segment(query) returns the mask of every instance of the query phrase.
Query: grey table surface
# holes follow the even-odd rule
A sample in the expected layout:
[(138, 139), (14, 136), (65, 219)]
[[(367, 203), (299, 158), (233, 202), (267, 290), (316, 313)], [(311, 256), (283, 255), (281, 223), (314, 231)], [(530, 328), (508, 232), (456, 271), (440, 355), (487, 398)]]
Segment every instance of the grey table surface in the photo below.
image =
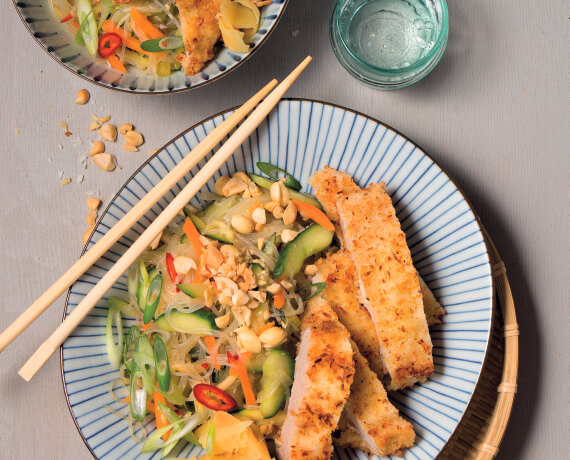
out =
[[(499, 459), (568, 459), (569, 435), (569, 281), (569, 184), (570, 158), (569, 5), (567, 0), (515, 2), (449, 0), (450, 30), (448, 49), (435, 71), (411, 88), (390, 93), (373, 90), (352, 79), (338, 64), (329, 46), (327, 24), (331, 0), (291, 1), (283, 19), (270, 39), (247, 63), (223, 79), (198, 90), (170, 96), (148, 97), (122, 94), (88, 84), (56, 64), (30, 37), (8, 1), (0, 2), (0, 27), (4, 41), (0, 77), (0, 258), (4, 267), (0, 282), (0, 330), (4, 328), (79, 256), (86, 212), (86, 191), (98, 191), (108, 201), (150, 152), (196, 122), (239, 103), (272, 77), (282, 77), (308, 53), (315, 60), (288, 95), (318, 99), (350, 107), (386, 122), (420, 144), (463, 188), (502, 254), (512, 283), (521, 331), (519, 390)], [(64, 298), (58, 301), (0, 356), (0, 458), (87, 459), (91, 457), (74, 427), (62, 390), (58, 357), (53, 357), (30, 384), (17, 377), (18, 369), (61, 320)], [(113, 115), (112, 121), (134, 123), (147, 139), (140, 153), (128, 153), (113, 145), (120, 167), (110, 174), (92, 166), (83, 172), (77, 159), (88, 151), (90, 135), (87, 128), (92, 113)], [(88, 106), (74, 106), (75, 93), (85, 86), (93, 97)], [(65, 120), (74, 136), (67, 139), (58, 123)], [(59, 171), (74, 181), (66, 187), (60, 186)], [(78, 174), (86, 175), (82, 184), (76, 181)]]

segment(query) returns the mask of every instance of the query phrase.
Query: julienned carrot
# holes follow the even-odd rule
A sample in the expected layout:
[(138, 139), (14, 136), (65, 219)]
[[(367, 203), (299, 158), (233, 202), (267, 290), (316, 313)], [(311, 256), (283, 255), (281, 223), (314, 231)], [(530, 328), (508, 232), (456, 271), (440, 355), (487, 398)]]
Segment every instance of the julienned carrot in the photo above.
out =
[(216, 340), (214, 336), (205, 336), (204, 338), (208, 353), (209, 354), (211, 359), (212, 365), (216, 370), (220, 370), (220, 365), (217, 358), (217, 347)]
[(309, 218), (326, 229), (330, 231), (334, 231), (334, 226), (325, 213), (316, 207), (308, 203), (303, 202), (298, 200), (291, 200), (297, 207), (299, 211), (305, 214), (305, 216)]
[(123, 40), (126, 46), (131, 49), (138, 52), (147, 55), (149, 54), (140, 48), (140, 41), (133, 37), (127, 32), (124, 29), (117, 27), (115, 23), (112, 23), (109, 19), (103, 23), (102, 27), (103, 31), (110, 33), (117, 33)]
[(273, 304), (276, 309), (281, 309), (284, 305), (284, 300), (285, 302), (284, 295), (282, 292), (280, 292), (273, 296), (273, 300), (274, 304)]
[(200, 240), (200, 233), (199, 233), (191, 219), (187, 217), (183, 226), (183, 230), (186, 235), (189, 239), (192, 245), (198, 259), (200, 259), (203, 251), (203, 246)]
[[(160, 429), (170, 424), (168, 420), (165, 415), (160, 408), (158, 402), (161, 402), (162, 404), (166, 404), (165, 397), (155, 389), (154, 392), (155, 410), (154, 408), (156, 424), (157, 429)], [(167, 441), (170, 435), (171, 429), (162, 436), (163, 440)]]
[(164, 37), (164, 34), (159, 30), (139, 11), (135, 7), (131, 7), (130, 12), (130, 16), (136, 27), (149, 36), (153, 39)]
[(245, 365), (241, 359), (237, 359), (234, 363), (236, 365), (241, 385), (245, 398), (246, 404), (251, 405), (257, 405), (255, 394), (248, 376), (247, 369)]
[(123, 73), (127, 73), (127, 70), (121, 61), (116, 56), (112, 54), (106, 58), (107, 61), (112, 68), (118, 71)]

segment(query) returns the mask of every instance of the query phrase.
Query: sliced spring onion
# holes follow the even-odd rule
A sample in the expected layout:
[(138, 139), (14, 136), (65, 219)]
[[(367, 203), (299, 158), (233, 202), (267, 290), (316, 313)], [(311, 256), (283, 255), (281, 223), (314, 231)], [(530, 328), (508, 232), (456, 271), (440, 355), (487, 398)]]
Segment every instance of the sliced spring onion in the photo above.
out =
[(143, 334), (138, 338), (133, 355), (133, 362), (132, 367), (136, 368), (142, 380), (145, 389), (149, 395), (152, 395), (154, 391), (155, 377), (154, 364), (153, 349), (148, 336)]
[(147, 293), (145, 305), (144, 316), (144, 323), (147, 324), (154, 319), (155, 312), (160, 300), (162, 287), (163, 283), (162, 275), (159, 273), (152, 278)]
[(157, 430), (149, 436), (143, 445), (140, 453), (146, 453), (155, 451), (165, 446), (162, 436), (174, 428), (183, 424), (183, 420), (171, 424)]
[(211, 457), (213, 452), (214, 443), (215, 437), (215, 426), (213, 422), (214, 421), (211, 421), (209, 426), (206, 444), (206, 449), (208, 457)]
[[(107, 318), (105, 332), (106, 346), (109, 362), (114, 369), (118, 369), (120, 366), (123, 347), (123, 335), (121, 314), (119, 308), (114, 308), (110, 306)], [(113, 331), (113, 325), (114, 323), (117, 333), (117, 341), (115, 342)]]
[(185, 404), (186, 399), (179, 387), (171, 382), (170, 389), (166, 392), (161, 390), (160, 387), (156, 388), (156, 389), (161, 395), (165, 397), (166, 400), (172, 404), (181, 406)]
[(256, 165), (262, 172), (276, 181), (281, 180), (277, 173), (280, 173), (285, 176), (284, 185), (287, 187), (297, 191), (300, 191), (302, 187), (301, 183), (294, 177), (286, 171), (272, 164), (264, 162), (257, 162)]
[(133, 325), (129, 329), (125, 338), (123, 348), (123, 363), (125, 364), (126, 368), (130, 370), (132, 362), (127, 360), (127, 354), (129, 350), (130, 345), (138, 340), (140, 333), (138, 327)]
[(153, 348), (155, 363), (156, 374), (160, 390), (167, 392), (169, 390), (171, 377), (168, 354), (165, 344), (161, 337), (155, 334), (154, 339), (154, 344)]
[[(302, 297), (303, 302), (311, 299), (323, 291), (327, 284), (326, 282), (316, 282), (318, 283), (313, 283), (303, 287), (296, 291), (299, 293), (303, 291), (309, 290), (309, 293), (306, 297)], [(315, 290), (311, 292), (312, 288), (315, 288)]]
[(167, 36), (154, 39), (144, 41), (141, 43), (141, 47), (144, 51), (151, 52), (161, 52), (167, 50), (171, 50), (179, 48), (185, 46), (182, 37), (178, 36)]
[[(169, 422), (173, 424), (178, 422), (182, 420), (182, 418), (164, 404), (162, 402), (158, 402), (158, 406)], [(194, 445), (201, 446), (197, 438), (191, 430), (183, 438)], [(172, 447), (164, 447), (162, 454), (165, 458), (171, 450), (176, 444), (171, 444)], [(173, 435), (176, 435), (178, 428), (173, 428)]]
[(113, 296), (109, 297), (109, 308), (111, 309), (115, 309), (123, 313), (125, 313), (128, 311), (129, 303), (126, 301), (117, 297)]
[(98, 49), (98, 29), (94, 13), (89, 0), (77, 0), (77, 14), (80, 25), (77, 31), (75, 39), (80, 44), (84, 44), (87, 50), (91, 56), (95, 56)]
[(127, 283), (129, 298), (130, 300), (135, 299), (139, 283), (137, 267), (134, 265), (129, 269), (127, 279)]
[(147, 392), (143, 385), (142, 377), (134, 359), (133, 360), (131, 368), (130, 393), (130, 401), (129, 406), (132, 417), (136, 420), (143, 422), (146, 416)]
[[(179, 421), (155, 431), (152, 435), (148, 437), (142, 448), (142, 453), (151, 452), (168, 446), (172, 444), (176, 444), (180, 439), (184, 438), (188, 433), (193, 431), (204, 419), (204, 415), (197, 413), (184, 418)], [(167, 432), (180, 426), (184, 427), (175, 433), (173, 431), (170, 435), (167, 442), (165, 442), (160, 438)]]

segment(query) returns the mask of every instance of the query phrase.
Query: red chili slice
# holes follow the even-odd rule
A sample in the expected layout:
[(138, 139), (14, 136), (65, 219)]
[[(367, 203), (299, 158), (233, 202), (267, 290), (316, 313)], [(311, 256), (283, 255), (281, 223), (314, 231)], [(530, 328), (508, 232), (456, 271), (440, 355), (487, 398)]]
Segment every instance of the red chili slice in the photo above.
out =
[(101, 57), (106, 58), (113, 54), (122, 44), (122, 38), (118, 34), (111, 32), (102, 35), (99, 40), (98, 52)]
[(237, 405), (237, 404), (233, 397), (218, 387), (206, 384), (198, 384), (194, 386), (193, 391), (196, 400), (208, 408), (217, 411), (232, 411)]
[(70, 14), (69, 14), (66, 16), (62, 19), (61, 19), (60, 23), (64, 23), (72, 19), (74, 17)]
[(166, 265), (169, 276), (172, 282), (175, 283), (178, 275), (175, 268), (174, 264), (174, 260), (173, 256), (169, 253), (166, 253), (165, 260)]

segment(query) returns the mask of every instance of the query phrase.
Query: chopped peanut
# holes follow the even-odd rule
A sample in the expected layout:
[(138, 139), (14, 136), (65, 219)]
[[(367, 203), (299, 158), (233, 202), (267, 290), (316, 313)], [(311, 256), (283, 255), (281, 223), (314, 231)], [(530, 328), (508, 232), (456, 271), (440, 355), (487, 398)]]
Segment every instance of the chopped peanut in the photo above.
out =
[(287, 243), (295, 239), (298, 234), (298, 232), (288, 229), (286, 229), (281, 232), (281, 239), (283, 243)]
[(231, 220), (231, 224), (234, 229), (240, 233), (245, 234), (253, 232), (253, 224), (251, 220), (246, 216), (237, 214), (239, 215), (233, 215)]
[(137, 147), (143, 144), (144, 143), (144, 139), (141, 133), (131, 130), (126, 133), (124, 138), (126, 143), (127, 144), (132, 146)]
[(297, 206), (291, 201), (290, 201), (285, 210), (283, 214), (283, 223), (287, 225), (290, 225), (294, 223), (296, 219), (297, 215)]
[(231, 179), (227, 176), (221, 176), (216, 180), (214, 188), (215, 192), (215, 193), (221, 196), (224, 196), (223, 190), (225, 185)]
[(313, 264), (310, 264), (305, 267), (304, 272), (307, 275), (311, 276), (316, 274), (318, 269), (317, 266)]
[(117, 130), (115, 126), (111, 124), (107, 123), (104, 123), (99, 130), (99, 132), (100, 136), (104, 139), (113, 142), (115, 142), (117, 137)]
[(100, 168), (105, 171), (113, 171), (115, 168), (115, 162), (113, 156), (107, 153), (102, 153), (94, 155), (92, 158), (95, 164)]
[(102, 200), (97, 198), (90, 197), (86, 199), (86, 204), (89, 210), (92, 211), (96, 211), (99, 207), (101, 203)]
[(247, 184), (238, 178), (233, 178), (226, 182), (226, 183), (223, 187), (223, 195), (227, 197), (242, 193), (247, 188)]
[(79, 105), (83, 105), (87, 103), (89, 101), (90, 97), (90, 93), (85, 89), (80, 89), (77, 94), (75, 101), (75, 104)]
[(243, 171), (239, 171), (235, 173), (234, 173), (232, 177), (233, 178), (241, 179), (245, 184), (250, 184), (248, 183), (252, 182), (248, 175), (244, 172)]
[(222, 329), (228, 326), (230, 322), (231, 318), (231, 314), (229, 313), (227, 314), (222, 316), (215, 319), (216, 326)]
[(102, 124), (108, 122), (111, 118), (111, 116), (109, 115), (102, 117), (98, 117), (97, 115), (93, 114), (92, 115), (92, 119), (95, 121), (97, 121)]
[(137, 152), (140, 150), (136, 147), (128, 144), (126, 144), (121, 147), (126, 151), (131, 152)]
[(82, 237), (82, 243), (84, 246), (87, 242), (94, 228), (94, 224), (93, 226), (90, 226), (84, 233)]
[(96, 154), (103, 153), (105, 152), (105, 144), (101, 141), (94, 141), (89, 155), (92, 156)]
[(85, 220), (87, 224), (91, 226), (95, 224), (97, 216), (97, 212), (95, 211), (91, 211), (88, 215)]
[(94, 131), (100, 129), (101, 125), (99, 122), (94, 120), (90, 123), (88, 128), (90, 132), (91, 131)]
[(129, 123), (124, 123), (118, 126), (118, 132), (122, 135), (126, 135), (128, 132), (133, 130), (133, 125)]

